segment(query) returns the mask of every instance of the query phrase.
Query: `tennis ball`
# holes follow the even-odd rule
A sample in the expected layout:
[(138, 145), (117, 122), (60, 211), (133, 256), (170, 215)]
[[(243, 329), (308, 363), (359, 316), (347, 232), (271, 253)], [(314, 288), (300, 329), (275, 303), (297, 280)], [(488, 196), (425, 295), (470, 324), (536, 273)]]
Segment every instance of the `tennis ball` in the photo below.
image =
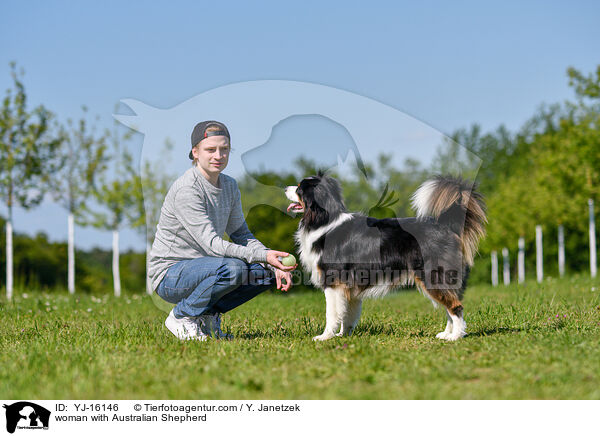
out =
[(284, 266), (292, 266), (296, 265), (296, 258), (292, 255), (291, 254), (282, 259), (281, 262)]

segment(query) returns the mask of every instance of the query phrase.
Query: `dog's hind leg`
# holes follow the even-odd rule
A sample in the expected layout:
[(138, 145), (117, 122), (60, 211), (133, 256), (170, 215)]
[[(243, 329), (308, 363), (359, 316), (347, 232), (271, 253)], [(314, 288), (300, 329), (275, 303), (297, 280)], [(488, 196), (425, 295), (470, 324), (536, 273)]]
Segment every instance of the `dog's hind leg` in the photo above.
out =
[(452, 328), (451, 332), (444, 335), (443, 339), (453, 341), (463, 337), (466, 335), (466, 323), (463, 317), (463, 306), (455, 290), (427, 290), (437, 302), (438, 301), (445, 306), (448, 315), (452, 323)]
[(446, 327), (444, 331), (437, 334), (435, 338), (443, 339), (447, 339), (449, 335), (451, 335), (453, 328), (453, 321), (451, 316), (447, 309), (446, 311), (447, 317), (447, 322)]
[(453, 323), (453, 329), (451, 334), (446, 337), (447, 340), (453, 341), (463, 337), (467, 334), (466, 331), (467, 326), (464, 320), (463, 315), (463, 309), (462, 304), (460, 307), (456, 308), (450, 313)]
[(466, 336), (466, 323), (463, 317), (463, 307), (461, 302), (459, 293), (454, 290), (449, 290), (427, 289), (424, 283), (420, 279), (415, 279), (415, 283), (424, 294), (432, 300), (444, 306), (447, 312), (448, 321), (445, 330), (436, 335), (437, 338), (453, 341)]
[[(350, 336), (357, 324), (361, 314), (362, 304), (362, 300), (358, 298), (353, 298), (346, 302), (346, 310), (342, 317), (341, 328), (338, 334), (340, 336)], [(347, 299), (342, 293), (342, 298)]]
[(323, 341), (335, 337), (341, 323), (341, 313), (344, 308), (339, 306), (339, 291), (333, 288), (329, 287), (324, 290), (326, 302), (326, 324), (323, 334), (313, 337), (313, 341)]

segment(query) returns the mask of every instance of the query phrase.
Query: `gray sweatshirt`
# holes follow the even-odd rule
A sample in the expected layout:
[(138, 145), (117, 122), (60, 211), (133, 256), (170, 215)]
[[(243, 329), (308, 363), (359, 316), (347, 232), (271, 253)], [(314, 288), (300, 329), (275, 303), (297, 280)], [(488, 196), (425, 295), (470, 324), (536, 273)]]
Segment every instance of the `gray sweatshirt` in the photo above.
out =
[[(252, 235), (245, 221), (242, 210), (240, 190), (235, 179), (224, 174), (219, 174), (219, 188), (215, 187), (203, 176), (198, 168), (194, 166), (177, 179), (170, 188), (163, 203), (155, 237), (149, 256), (149, 278), (155, 291), (169, 267), (182, 260), (208, 256), (217, 257), (232, 257), (241, 259), (248, 263), (265, 262), (268, 249)], [(233, 243), (222, 239), (226, 231)]]

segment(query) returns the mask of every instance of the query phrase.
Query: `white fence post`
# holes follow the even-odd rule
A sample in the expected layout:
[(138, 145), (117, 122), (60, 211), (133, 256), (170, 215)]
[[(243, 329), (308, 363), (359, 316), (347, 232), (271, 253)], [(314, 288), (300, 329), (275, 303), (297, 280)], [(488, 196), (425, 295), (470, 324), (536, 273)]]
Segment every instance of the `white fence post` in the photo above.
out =
[(542, 225), (536, 225), (536, 274), (538, 283), (541, 283), (543, 279), (543, 256), (542, 233)]
[(114, 294), (116, 297), (120, 297), (121, 293), (120, 270), (119, 269), (119, 230), (113, 230), (113, 250), (112, 264), (113, 280)]
[(597, 260), (595, 227), (594, 210), (594, 201), (591, 199), (588, 200), (589, 210), (589, 229), (590, 251), (590, 267), (591, 277), (595, 278), (597, 274)]
[(509, 256), (509, 252), (508, 248), (503, 248), (502, 250), (503, 262), (503, 281), (504, 285), (509, 285), (510, 283), (510, 275)]
[(559, 276), (563, 278), (565, 271), (565, 258), (564, 235), (564, 229), (563, 225), (558, 225), (558, 258)]
[(518, 241), (518, 283), (524, 283), (525, 279), (525, 251), (524, 253), (525, 246), (525, 242), (524, 237), (520, 237)]
[(491, 276), (492, 284), (494, 287), (498, 285), (498, 263), (497, 252), (492, 250), (491, 255)]

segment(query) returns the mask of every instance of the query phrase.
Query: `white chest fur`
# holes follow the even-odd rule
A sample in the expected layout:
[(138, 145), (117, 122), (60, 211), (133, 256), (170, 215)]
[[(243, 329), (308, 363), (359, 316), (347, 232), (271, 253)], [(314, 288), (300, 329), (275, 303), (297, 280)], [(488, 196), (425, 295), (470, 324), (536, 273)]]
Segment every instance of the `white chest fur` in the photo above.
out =
[(320, 276), (318, 266), (321, 254), (316, 252), (312, 249), (314, 243), (324, 235), (344, 222), (352, 218), (352, 215), (348, 213), (343, 213), (331, 223), (317, 229), (308, 231), (299, 228), (295, 235), (296, 242), (299, 246), (300, 261), (306, 271), (310, 271), (311, 275), (311, 281), (314, 285), (319, 287), (320, 281)]

